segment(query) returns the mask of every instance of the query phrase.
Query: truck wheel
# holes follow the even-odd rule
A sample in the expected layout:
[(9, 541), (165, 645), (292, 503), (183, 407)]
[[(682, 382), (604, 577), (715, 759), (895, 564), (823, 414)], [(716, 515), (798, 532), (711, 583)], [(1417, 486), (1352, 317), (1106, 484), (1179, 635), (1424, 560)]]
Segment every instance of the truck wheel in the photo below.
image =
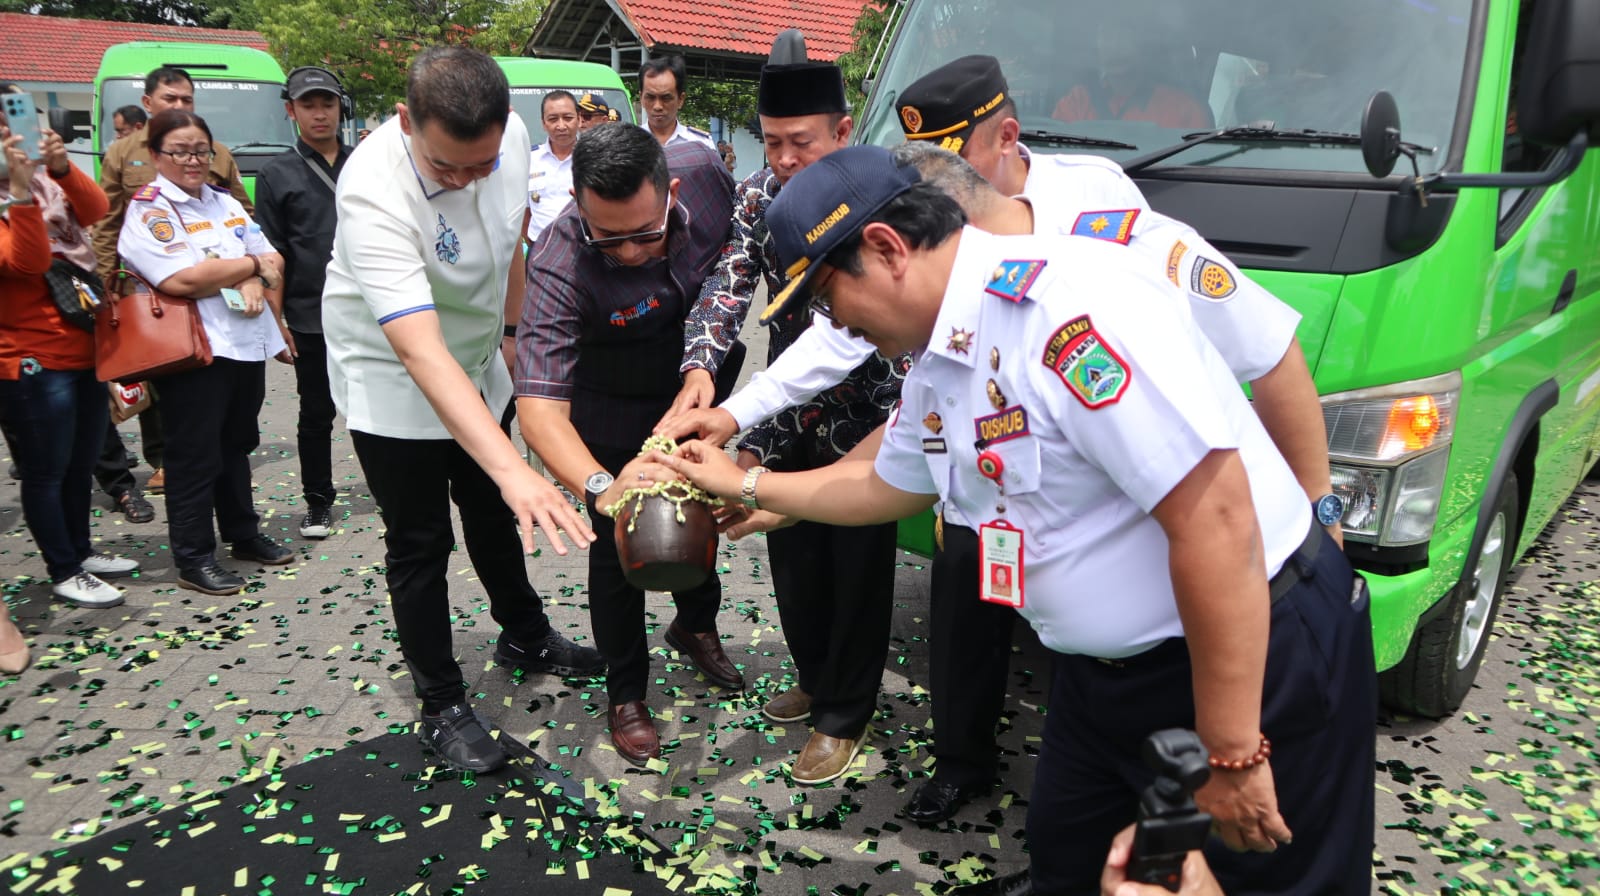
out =
[(1515, 473), (1508, 473), (1495, 496), (1480, 547), (1467, 561), (1461, 579), (1445, 598), (1448, 606), (1416, 631), (1403, 661), (1380, 677), (1380, 692), (1385, 705), (1409, 715), (1439, 718), (1457, 710), (1470, 690), (1484, 656), (1516, 545), (1518, 532), (1517, 481)]

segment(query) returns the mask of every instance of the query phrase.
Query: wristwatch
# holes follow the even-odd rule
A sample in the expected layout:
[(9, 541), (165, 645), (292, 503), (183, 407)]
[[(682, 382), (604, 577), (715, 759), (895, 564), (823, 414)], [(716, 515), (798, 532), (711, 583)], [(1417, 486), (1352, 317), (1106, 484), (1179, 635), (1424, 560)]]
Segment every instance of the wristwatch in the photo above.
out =
[(589, 502), (593, 503), (598, 502), (599, 496), (609, 489), (614, 482), (614, 476), (603, 469), (590, 475), (585, 482), (585, 493)]
[(1313, 502), (1312, 507), (1318, 523), (1324, 526), (1328, 526), (1338, 523), (1342, 520), (1346, 505), (1344, 499), (1336, 494), (1330, 493), (1324, 495)]

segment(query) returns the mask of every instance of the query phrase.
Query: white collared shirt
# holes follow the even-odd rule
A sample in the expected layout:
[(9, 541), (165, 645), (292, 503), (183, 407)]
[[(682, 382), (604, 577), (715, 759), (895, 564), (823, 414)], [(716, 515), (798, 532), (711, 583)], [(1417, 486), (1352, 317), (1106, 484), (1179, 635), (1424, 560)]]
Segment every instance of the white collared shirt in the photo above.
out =
[(716, 144), (711, 138), (709, 132), (688, 126), (680, 120), (673, 134), (664, 145), (670, 145), (676, 142), (699, 142), (716, 151)]
[(328, 345), (331, 394), (352, 429), (386, 437), (413, 439), (449, 439), (451, 435), (395, 353), (381, 325), (410, 313), (436, 312), (448, 350), (479, 391), (497, 419), (512, 398), (511, 379), (500, 354), (508, 274), (512, 263), (521, 263), (521, 225), (528, 198), (528, 134), (522, 120), (512, 112), (504, 132), (498, 166), (490, 175), (458, 190), (447, 190), (418, 173), (397, 116), (384, 123), (357, 147), (337, 185), (338, 224), (323, 300), (324, 329)]
[(572, 153), (563, 159), (555, 157), (548, 142), (532, 149), (530, 156), (528, 183), (528, 209), (530, 213), (527, 236), (530, 243), (536, 240), (541, 232), (564, 210), (571, 200), (572, 176)]
[[(878, 475), (897, 489), (942, 497), (977, 524), (1002, 516), (1025, 531), (1026, 604), (1021, 611), (1051, 650), (1107, 657), (1129, 656), (1182, 632), (1170, 578), (1167, 540), (1150, 512), (1211, 450), (1237, 449), (1245, 466), (1265, 548), (1265, 574), (1274, 574), (1299, 545), (1310, 527), (1310, 510), (1301, 487), (1247, 403), (1227, 365), (1181, 306), (1172, 302), (1165, 280), (1119, 246), (1055, 236), (996, 236), (966, 227), (930, 343), (905, 381), (902, 406), (892, 421), (875, 464)], [(1044, 262), (1017, 302), (987, 292), (997, 272), (1009, 272), (1030, 262)], [(1006, 511), (997, 511), (998, 488), (977, 471), (980, 436), (1003, 461)]]
[[(209, 258), (233, 259), (276, 252), (235, 198), (207, 184), (201, 188), (201, 197), (192, 197), (171, 181), (159, 175), (149, 186), (134, 193), (118, 239), (118, 252), (125, 265), (157, 288), (166, 279)], [(220, 292), (194, 301), (215, 356), (241, 361), (264, 361), (286, 348), (270, 308), (255, 317), (247, 317), (241, 312), (228, 307)]]

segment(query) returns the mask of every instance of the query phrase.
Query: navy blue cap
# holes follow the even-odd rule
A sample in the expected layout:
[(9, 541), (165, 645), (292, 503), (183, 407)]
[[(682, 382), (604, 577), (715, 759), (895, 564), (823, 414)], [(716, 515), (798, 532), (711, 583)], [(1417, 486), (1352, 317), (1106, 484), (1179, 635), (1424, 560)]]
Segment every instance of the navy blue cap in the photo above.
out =
[(759, 319), (765, 325), (794, 302), (807, 297), (806, 286), (821, 260), (892, 200), (911, 189), (921, 178), (915, 168), (897, 166), (889, 150), (879, 146), (861, 145), (836, 150), (800, 171), (785, 184), (766, 212), (766, 221), (788, 283), (771, 301)]

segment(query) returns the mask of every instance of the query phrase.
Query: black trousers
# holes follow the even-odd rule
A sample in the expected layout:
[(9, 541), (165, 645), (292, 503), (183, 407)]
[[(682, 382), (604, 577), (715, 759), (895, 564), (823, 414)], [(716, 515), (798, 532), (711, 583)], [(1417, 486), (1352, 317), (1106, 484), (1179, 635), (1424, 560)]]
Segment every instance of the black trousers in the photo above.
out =
[[(1271, 854), (1232, 853), (1214, 836), (1204, 852), (1227, 894), (1370, 894), (1373, 843), (1376, 687), (1369, 607), (1363, 588), (1360, 601), (1353, 600), (1351, 568), (1335, 543), (1326, 535), (1309, 576), (1273, 605), (1261, 716), (1263, 730), (1273, 743), (1271, 762), (1279, 810), (1292, 832), (1294, 841)], [(1190, 656), (1184, 639), (1171, 639), (1145, 653), (1114, 663), (1080, 655), (1056, 655), (1042, 748), (1027, 818), (1034, 892), (1044, 894), (1094, 893), (1109, 843), (1116, 832), (1135, 819), (1138, 796), (1154, 777), (1140, 759), (1142, 742), (1153, 730), (1194, 727)]]
[(226, 542), (246, 541), (257, 534), (259, 518), (255, 510), (249, 454), (259, 445), (258, 415), (265, 395), (265, 362), (244, 362), (218, 357), (208, 366), (155, 379), (162, 396), (159, 406), (163, 431), (171, 437), (165, 445), (166, 503), (171, 548), (178, 568), (188, 569), (206, 565), (215, 559), (217, 528)]
[(300, 454), (300, 487), (308, 505), (315, 507), (331, 507), (336, 493), (333, 488), (333, 393), (328, 384), (328, 343), (321, 333), (305, 333), (293, 330), (295, 352), (294, 371), (295, 390), (300, 396), (300, 419), (295, 430), (295, 446)]
[(858, 738), (873, 716), (888, 650), (894, 594), (895, 523), (849, 528), (805, 521), (767, 534), (775, 594), (785, 639), (796, 666), (800, 686), (812, 699), (812, 725), (817, 732), (840, 738)]
[[(131, 469), (130, 458), (115, 423), (109, 420), (103, 446), (94, 468), (94, 476), (102, 491), (116, 502), (120, 503), (122, 496), (137, 489), (137, 481)], [(141, 436), (142, 454), (153, 471), (164, 468), (164, 443), (159, 395), (151, 388), (152, 405), (137, 416)]]
[(945, 523), (942, 549), (936, 550), (931, 570), (929, 672), (936, 779), (967, 788), (992, 782), (997, 769), (996, 727), (1004, 705), (1016, 611), (1007, 606), (985, 602), (978, 598), (979, 566), (977, 533), (972, 529)]
[(494, 482), (453, 439), (425, 440), (392, 438), (351, 430), (353, 446), (385, 525), (386, 579), (402, 652), (425, 712), (437, 712), (461, 700), (466, 682), (454, 657), (447, 571), (455, 540), (449, 508), (452, 500), (461, 514), (463, 542), (490, 604), (490, 615), (513, 640), (529, 646), (546, 636), (551, 628), (538, 594), (530, 583), (515, 518)]
[[(588, 509), (597, 539), (588, 549), (591, 624), (596, 646), (608, 664), (607, 691), (611, 704), (644, 700), (650, 664), (645, 625), (644, 592), (626, 582), (616, 545), (614, 521), (590, 503)], [(691, 590), (672, 593), (677, 612), (676, 622), (689, 633), (716, 632), (716, 614), (721, 602), (721, 581), (714, 572), (705, 582)], [(590, 451), (601, 465), (615, 476), (638, 451), (590, 445)]]

